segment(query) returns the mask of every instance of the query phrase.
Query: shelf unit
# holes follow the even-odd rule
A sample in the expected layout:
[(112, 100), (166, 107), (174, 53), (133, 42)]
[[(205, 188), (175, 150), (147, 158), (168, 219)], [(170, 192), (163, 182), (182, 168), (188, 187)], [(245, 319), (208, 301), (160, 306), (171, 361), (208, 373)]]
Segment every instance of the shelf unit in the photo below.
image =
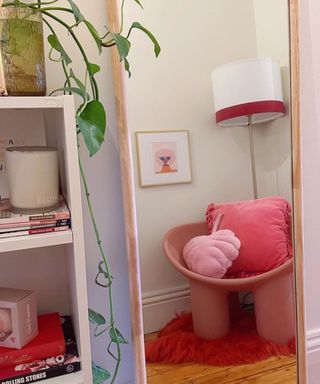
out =
[[(74, 101), (72, 96), (60, 96), (58, 97), (6, 97), (0, 98), (0, 143), (1, 141), (1, 130), (11, 125), (24, 122), (25, 126), (38, 122), (45, 134), (47, 145), (57, 147), (59, 151), (60, 185), (71, 213), (72, 229), (64, 232), (5, 238), (0, 239), (0, 286), (16, 288), (30, 289), (36, 292), (39, 313), (58, 312), (62, 315), (71, 315), (76, 336), (81, 362), (81, 371), (51, 379), (43, 380), (42, 384), (92, 384), (90, 337), (88, 315), (87, 291), (82, 212), (80, 177), (78, 163), (77, 141), (74, 114)], [(31, 114), (36, 114), (36, 119), (28, 119)]]

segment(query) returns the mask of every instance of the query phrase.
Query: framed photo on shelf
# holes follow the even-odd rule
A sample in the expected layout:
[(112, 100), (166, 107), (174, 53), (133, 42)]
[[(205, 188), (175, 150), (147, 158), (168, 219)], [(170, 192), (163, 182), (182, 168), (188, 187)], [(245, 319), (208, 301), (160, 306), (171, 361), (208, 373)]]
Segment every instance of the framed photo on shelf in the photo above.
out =
[(191, 176), (190, 158), (189, 137), (189, 132), (184, 129), (179, 131), (146, 131), (136, 132), (136, 139), (138, 163), (140, 187), (147, 187), (174, 184), (189, 183), (192, 181)]

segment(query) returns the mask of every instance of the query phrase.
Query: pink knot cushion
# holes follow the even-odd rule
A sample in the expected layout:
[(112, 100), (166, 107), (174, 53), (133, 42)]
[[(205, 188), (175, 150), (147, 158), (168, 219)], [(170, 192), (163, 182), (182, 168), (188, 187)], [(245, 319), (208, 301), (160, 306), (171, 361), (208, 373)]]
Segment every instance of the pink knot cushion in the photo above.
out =
[(241, 242), (241, 248), (238, 257), (228, 271), (226, 277), (233, 278), (248, 277), (260, 274), (271, 270), (283, 264), (292, 257), (292, 251), (290, 231), (291, 208), (288, 202), (282, 197), (275, 196), (255, 200), (243, 201), (220, 204), (209, 204), (206, 214), (207, 223), (211, 232), (214, 227), (215, 222), (223, 213), (223, 218), (220, 225), (221, 229), (229, 229), (235, 233)]
[(222, 278), (230, 267), (233, 261), (238, 257), (239, 249), (241, 245), (239, 240), (231, 230), (220, 230), (207, 236), (200, 236), (192, 238), (185, 246), (183, 250), (183, 258), (188, 268), (192, 271), (201, 275), (214, 278)]

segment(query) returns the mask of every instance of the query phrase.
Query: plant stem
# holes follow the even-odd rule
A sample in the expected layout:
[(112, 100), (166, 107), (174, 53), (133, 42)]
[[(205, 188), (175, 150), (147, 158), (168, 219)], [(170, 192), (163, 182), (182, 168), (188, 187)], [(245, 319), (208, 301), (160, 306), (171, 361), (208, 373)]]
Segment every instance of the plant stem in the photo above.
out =
[(125, 0), (122, 0), (121, 9), (121, 19), (120, 26), (120, 30), (119, 34), (120, 33), (123, 31), (124, 17), (124, 6)]
[(42, 8), (41, 7), (40, 12), (53, 11), (62, 11), (67, 12), (73, 14), (72, 10), (64, 7), (44, 7), (46, 8)]
[[(87, 67), (88, 68), (90, 64), (90, 63), (84, 50), (80, 42), (68, 24), (67, 24), (63, 21), (57, 17), (46, 11), (43, 11), (43, 14), (53, 19), (57, 22), (64, 26), (68, 31), (77, 45), (81, 53)], [(98, 87), (96, 81), (92, 75), (90, 75), (90, 81), (92, 89), (93, 95), (94, 100), (99, 100), (99, 92)]]
[(115, 326), (113, 304), (112, 287), (112, 283), (113, 283), (110, 270), (102, 244), (102, 242), (98, 228), (93, 210), (87, 181), (85, 175), (81, 160), (79, 155), (79, 166), (82, 182), (84, 187), (87, 204), (89, 210), (90, 216), (94, 230), (95, 235), (98, 246), (105, 268), (108, 277), (109, 287), (108, 285), (109, 301), (109, 311), (110, 325), (113, 330), (116, 339), (117, 353), (117, 361), (115, 369), (113, 374), (111, 383), (110, 384), (114, 383), (118, 372), (121, 360), (121, 350), (119, 341), (117, 333)]
[[(71, 84), (69, 76), (67, 70), (66, 65), (64, 60), (63, 59), (61, 60), (63, 71), (64, 73), (66, 78), (66, 82), (69, 87), (71, 87)], [(44, 22), (48, 27), (53, 35), (57, 35), (56, 34), (54, 30), (50, 24), (47, 20), (43, 19)]]
[[(79, 158), (79, 165), (81, 177), (83, 184), (88, 207), (95, 234), (96, 239), (106, 270), (108, 277), (109, 286), (111, 287), (112, 285), (112, 280), (109, 267), (102, 244), (102, 239), (101, 241), (100, 235), (96, 222), (95, 216), (93, 210), (92, 204), (87, 181), (85, 175), (84, 171), (80, 157)], [(114, 322), (114, 317), (113, 312), (112, 301), (111, 299), (110, 306), (110, 323)]]

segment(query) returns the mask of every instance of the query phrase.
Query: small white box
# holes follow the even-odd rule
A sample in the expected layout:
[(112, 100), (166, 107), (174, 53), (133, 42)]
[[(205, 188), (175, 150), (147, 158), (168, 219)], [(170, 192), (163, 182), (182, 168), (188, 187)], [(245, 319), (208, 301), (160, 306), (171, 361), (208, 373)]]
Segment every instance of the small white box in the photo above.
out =
[(0, 347), (6, 347), (20, 349), (38, 335), (37, 309), (36, 302), (36, 297), (33, 291), (24, 290), (9, 288), (0, 288)]

